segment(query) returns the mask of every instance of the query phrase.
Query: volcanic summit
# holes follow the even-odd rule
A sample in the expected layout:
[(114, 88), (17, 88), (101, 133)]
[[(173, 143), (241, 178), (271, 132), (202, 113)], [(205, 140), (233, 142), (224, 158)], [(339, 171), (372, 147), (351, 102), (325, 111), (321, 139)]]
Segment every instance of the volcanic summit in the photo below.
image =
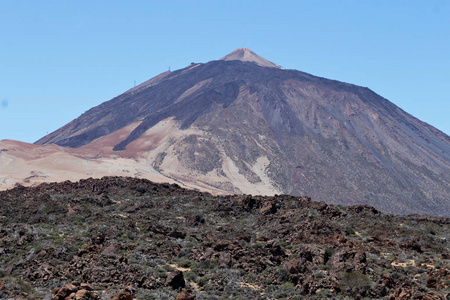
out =
[(256, 63), (256, 64), (261, 66), (268, 67), (281, 68), (281, 67), (277, 65), (258, 55), (249, 49), (247, 48), (239, 48), (222, 58), (220, 60), (229, 61), (237, 60), (241, 61), (250, 62)]
[(194, 64), (173, 72), (165, 72), (120, 95), (89, 110), (73, 121), (37, 141), (37, 145), (56, 144), (69, 151), (83, 151), (99, 162), (94, 168), (102, 170), (101, 160), (107, 158), (128, 161), (120, 167), (131, 176), (151, 178), (150, 174), (187, 186), (218, 193), (275, 194), (308, 195), (313, 199), (342, 205), (367, 204), (389, 213), (425, 213), (435, 215), (450, 216), (450, 137), (433, 127), (415, 118), (368, 88), (318, 77), (300, 71), (284, 69), (246, 48), (239, 48), (220, 60)]

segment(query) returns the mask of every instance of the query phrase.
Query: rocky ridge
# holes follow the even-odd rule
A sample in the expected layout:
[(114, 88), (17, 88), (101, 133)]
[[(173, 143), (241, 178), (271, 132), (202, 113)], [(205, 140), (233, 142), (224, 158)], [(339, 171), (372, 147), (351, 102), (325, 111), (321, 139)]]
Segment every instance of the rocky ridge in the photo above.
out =
[(446, 299), (450, 290), (450, 281), (448, 245), (443, 239), (449, 235), (450, 219), (417, 215), (404, 216), (386, 215), (371, 207), (360, 205), (346, 207), (330, 205), (323, 202), (313, 202), (310, 198), (284, 195), (267, 196), (237, 195), (219, 196), (183, 189), (175, 184), (157, 184), (147, 180), (119, 177), (105, 177), (101, 179), (88, 179), (75, 182), (50, 183), (31, 188), (18, 187), (0, 193), (0, 298), (11, 299), (194, 299), (317, 299), (325, 298), (340, 299)]

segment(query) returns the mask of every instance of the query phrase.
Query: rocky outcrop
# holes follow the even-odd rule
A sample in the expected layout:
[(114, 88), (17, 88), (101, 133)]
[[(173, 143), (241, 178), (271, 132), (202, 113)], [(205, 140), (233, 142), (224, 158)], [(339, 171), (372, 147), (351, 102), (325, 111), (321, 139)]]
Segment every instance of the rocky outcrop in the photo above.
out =
[(56, 288), (53, 292), (53, 296), (52, 299), (57, 300), (95, 300), (100, 299), (97, 292), (93, 291), (92, 287), (89, 284), (83, 283), (80, 284), (75, 282), (71, 284), (67, 284), (60, 288)]
[(114, 295), (110, 298), (113, 300), (133, 300), (134, 298), (135, 290), (133, 287), (129, 286), (125, 288), (122, 291), (117, 294)]
[[(263, 296), (274, 300), (296, 295), (306, 298), (327, 298), (384, 299), (443, 299), (450, 288), (450, 270), (448, 256), (448, 245), (442, 237), (450, 236), (450, 219), (416, 215), (406, 216), (385, 215), (367, 206), (340, 207), (313, 201), (309, 198), (283, 195), (271, 197), (244, 195), (214, 196), (196, 191), (187, 191), (173, 185), (160, 184), (129, 178), (110, 177), (99, 180), (90, 179), (76, 183), (46, 184), (33, 188), (19, 187), (0, 194), (1, 209), (0, 222), (0, 298), (9, 299), (33, 298), (76, 299), (153, 299), (164, 298), (193, 299), (202, 297), (259, 299)], [(109, 205), (103, 205), (95, 200), (107, 197), (112, 201)]]
[(174, 289), (184, 288), (185, 286), (185, 282), (183, 274), (183, 272), (179, 270), (174, 270), (174, 271), (170, 273), (167, 277), (166, 282), (167, 285)]

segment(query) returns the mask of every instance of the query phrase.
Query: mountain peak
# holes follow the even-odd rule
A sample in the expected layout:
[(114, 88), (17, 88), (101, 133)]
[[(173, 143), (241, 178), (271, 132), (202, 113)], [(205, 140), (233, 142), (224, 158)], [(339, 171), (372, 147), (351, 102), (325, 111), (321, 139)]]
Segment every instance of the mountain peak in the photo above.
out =
[[(0, 142), (0, 190), (7, 184), (32, 184), (44, 181), (64, 180), (79, 176), (132, 175), (165, 182), (174, 182), (214, 193), (272, 195), (276, 194), (309, 195), (315, 199), (343, 205), (367, 204), (385, 212), (407, 214), (418, 213), (450, 217), (450, 137), (407, 113), (367, 88), (318, 77), (294, 70), (283, 70), (245, 47), (234, 51), (219, 61), (191, 65), (179, 71), (164, 73), (90, 110), (61, 128), (37, 141), (37, 145), (55, 143), (60, 146), (76, 148), (77, 153), (62, 149), (44, 148), (27, 152)], [(46, 159), (42, 158), (39, 151), (47, 151)]]
[(219, 60), (229, 61), (236, 60), (247, 62), (253, 62), (261, 66), (268, 67), (281, 68), (279, 65), (275, 64), (264, 58), (258, 55), (254, 52), (251, 50), (247, 48), (238, 48), (229, 54)]

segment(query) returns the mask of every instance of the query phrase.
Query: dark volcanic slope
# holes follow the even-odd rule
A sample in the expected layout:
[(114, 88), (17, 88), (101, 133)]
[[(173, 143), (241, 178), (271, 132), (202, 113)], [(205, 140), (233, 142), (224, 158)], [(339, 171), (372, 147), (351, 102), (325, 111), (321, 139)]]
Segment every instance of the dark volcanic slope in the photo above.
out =
[[(201, 130), (209, 141), (204, 143), (195, 136), (177, 142), (178, 160), (193, 171), (205, 174), (212, 171), (223, 174), (225, 156), (231, 160), (251, 184), (263, 181), (253, 167), (259, 158), (266, 157), (269, 162), (263, 170), (277, 190), (292, 195), (309, 194), (315, 199), (333, 203), (350, 204), (365, 203), (387, 212), (406, 213), (423, 213), (450, 216), (450, 137), (431, 126), (413, 117), (367, 88), (317, 77), (298, 71), (260, 66), (252, 62), (233, 60), (195, 64), (181, 70), (164, 73), (146, 83), (92, 109), (67, 125), (36, 142), (38, 144), (53, 143), (70, 147), (79, 147), (133, 123), (141, 122), (131, 133), (113, 148), (118, 151), (125, 149), (129, 143), (142, 137), (143, 133), (162, 120), (172, 116), (179, 122), (181, 129), (194, 128)], [(206, 155), (195, 156), (200, 150)]]
[[(185, 190), (175, 185), (159, 184), (133, 178), (106, 177), (101, 179), (87, 179), (76, 183), (68, 182), (45, 184), (32, 188), (19, 187), (0, 193), (0, 299), (49, 299), (53, 293), (53, 299), (111, 299), (110, 295), (130, 285), (135, 289), (137, 299), (175, 299), (182, 290), (192, 296), (177, 299), (351, 299), (448, 299), (450, 288), (450, 260), (448, 244), (441, 241), (450, 234), (449, 218), (384, 215), (370, 207), (359, 205), (345, 208), (312, 201), (307, 197), (282, 196), (268, 197), (239, 195), (215, 197), (207, 193)], [(69, 296), (77, 291), (77, 297)]]

